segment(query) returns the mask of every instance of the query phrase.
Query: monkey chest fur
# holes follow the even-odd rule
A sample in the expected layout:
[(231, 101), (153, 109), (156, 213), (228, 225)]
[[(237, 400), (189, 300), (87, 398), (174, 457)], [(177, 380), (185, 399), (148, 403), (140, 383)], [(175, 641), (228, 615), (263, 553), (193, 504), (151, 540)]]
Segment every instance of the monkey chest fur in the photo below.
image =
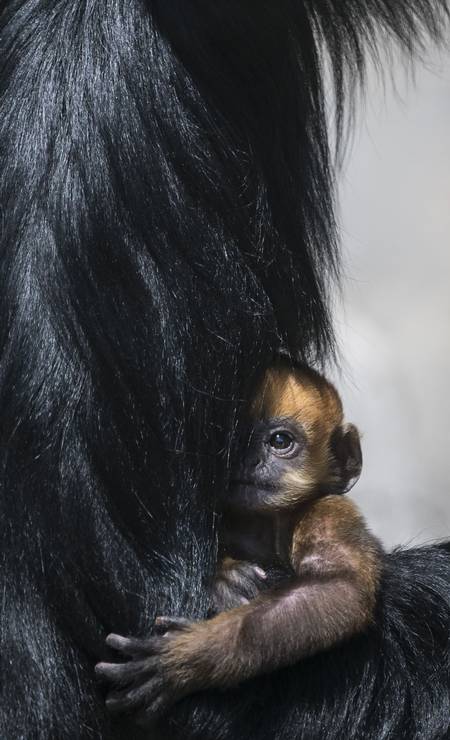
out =
[(221, 556), (227, 556), (268, 566), (282, 564), (289, 565), (291, 561), (291, 550), (292, 534), (295, 523), (291, 515), (283, 514), (243, 513), (228, 512), (223, 515), (221, 526), (219, 543)]

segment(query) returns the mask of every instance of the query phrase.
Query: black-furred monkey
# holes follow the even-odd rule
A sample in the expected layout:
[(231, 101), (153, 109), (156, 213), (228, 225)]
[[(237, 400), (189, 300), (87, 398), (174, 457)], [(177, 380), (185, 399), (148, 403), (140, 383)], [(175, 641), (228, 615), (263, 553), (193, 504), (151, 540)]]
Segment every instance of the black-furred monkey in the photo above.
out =
[[(198, 620), (207, 614), (215, 557), (214, 506), (234, 455), (233, 429), (239, 432), (241, 400), (250, 397), (257, 376), (282, 343), (293, 357), (320, 361), (331, 357), (333, 349), (331, 283), (340, 263), (334, 204), (336, 178), (328, 134), (330, 80), (334, 81), (338, 113), (345, 113), (371, 56), (382, 69), (388, 40), (410, 55), (424, 53), (437, 37), (448, 39), (447, 0), (128, 0), (5, 0), (0, 5), (1, 64), (0, 69), (0, 535), (1, 547), (0, 738), (124, 740), (135, 736), (134, 723), (110, 721), (91, 666), (106, 657), (99, 634), (141, 634), (155, 614), (182, 614)], [(450, 580), (448, 547), (428, 547), (387, 554), (374, 631), (297, 667), (224, 693), (214, 692), (179, 703), (160, 725), (163, 740), (267, 740), (391, 738), (434, 740), (448, 736)]]
[[(305, 367), (295, 368), (282, 361), (267, 372), (253, 405), (253, 424), (245, 456), (225, 502), (221, 533), (221, 560), (214, 587), (214, 603), (217, 614), (210, 620), (195, 622), (177, 618), (160, 617), (155, 621), (158, 634), (145, 641), (109, 635), (108, 644), (134, 659), (123, 664), (98, 664), (98, 673), (121, 686), (108, 698), (108, 705), (115, 710), (141, 709), (149, 720), (179, 698), (202, 688), (229, 688), (253, 676), (273, 670), (330, 647), (366, 628), (372, 619), (381, 567), (381, 546), (368, 529), (352, 500), (336, 495), (347, 492), (360, 476), (362, 459), (358, 431), (352, 424), (344, 424), (341, 401), (334, 387), (319, 374)], [(265, 568), (278, 565), (290, 567), (293, 575), (275, 587), (264, 590)]]

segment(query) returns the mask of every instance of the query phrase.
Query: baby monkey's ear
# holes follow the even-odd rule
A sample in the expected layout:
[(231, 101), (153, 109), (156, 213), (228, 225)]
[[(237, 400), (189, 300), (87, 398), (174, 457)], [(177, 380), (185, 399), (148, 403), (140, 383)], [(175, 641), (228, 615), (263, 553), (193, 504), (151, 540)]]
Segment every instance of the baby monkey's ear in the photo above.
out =
[(360, 477), (362, 466), (362, 454), (358, 429), (353, 424), (347, 423), (337, 428), (334, 432), (330, 441), (333, 455), (337, 464), (337, 493), (346, 493), (352, 488)]

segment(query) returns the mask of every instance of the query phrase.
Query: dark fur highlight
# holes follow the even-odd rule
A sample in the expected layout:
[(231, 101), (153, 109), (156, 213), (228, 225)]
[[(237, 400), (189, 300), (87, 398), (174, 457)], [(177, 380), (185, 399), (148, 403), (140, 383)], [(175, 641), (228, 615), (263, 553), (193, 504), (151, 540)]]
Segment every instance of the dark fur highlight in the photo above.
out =
[[(281, 344), (297, 358), (314, 362), (333, 350), (327, 287), (337, 272), (332, 170), (326, 129), (323, 76), (326, 55), (331, 61), (341, 114), (352, 69), (363, 71), (365, 53), (375, 49), (380, 32), (391, 36), (408, 51), (423, 49), (427, 35), (440, 36), (447, 5), (443, 0), (381, 0), (341, 2), (286, 0), (4, 0), (0, 7), (1, 172), (0, 375), (0, 519), (2, 595), (0, 736), (6, 738), (129, 738), (131, 730), (109, 722), (93, 674), (107, 631), (145, 632), (155, 612), (204, 616), (215, 557), (215, 495), (226, 483), (234, 452), (231, 442), (254, 382)], [(332, 658), (336, 684), (303, 684), (304, 666), (286, 673), (286, 681), (262, 683), (263, 709), (249, 711), (259, 700), (251, 687), (234, 696), (191, 701), (177, 711), (185, 737), (239, 737), (299, 737), (300, 728), (313, 728), (308, 736), (333, 737), (334, 727), (379, 725), (372, 737), (401, 737), (381, 732), (383, 707), (373, 710), (370, 691), (416, 642), (416, 627), (427, 624), (426, 637), (442, 647), (442, 628), (448, 617), (448, 555), (441, 549), (391, 557), (392, 578), (385, 586), (393, 617), (381, 616), (376, 638), (360, 653), (351, 645)], [(398, 728), (411, 711), (427, 739), (439, 722), (441, 698), (431, 714), (409, 700), (423, 688), (427, 667), (433, 686), (444, 685), (436, 653), (413, 647), (420, 659), (397, 677), (399, 700), (392, 709)], [(364, 662), (361, 655), (377, 655), (380, 640), (387, 663)], [(411, 592), (417, 578), (423, 578), (422, 590)]]

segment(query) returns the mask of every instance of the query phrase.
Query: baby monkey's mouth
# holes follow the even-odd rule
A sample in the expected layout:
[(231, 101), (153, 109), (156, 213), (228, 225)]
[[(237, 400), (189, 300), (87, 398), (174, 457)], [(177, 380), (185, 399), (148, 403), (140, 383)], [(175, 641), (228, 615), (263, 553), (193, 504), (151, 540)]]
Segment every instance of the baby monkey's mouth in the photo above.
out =
[(230, 482), (230, 488), (249, 487), (256, 488), (262, 491), (274, 491), (277, 487), (273, 484), (256, 482), (252, 480), (244, 479), (232, 479)]

